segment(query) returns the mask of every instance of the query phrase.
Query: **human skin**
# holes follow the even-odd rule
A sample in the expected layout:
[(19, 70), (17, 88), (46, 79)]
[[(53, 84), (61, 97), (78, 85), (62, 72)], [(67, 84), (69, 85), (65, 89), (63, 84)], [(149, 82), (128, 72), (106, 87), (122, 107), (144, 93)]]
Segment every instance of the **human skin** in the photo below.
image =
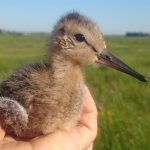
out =
[(25, 141), (17, 140), (9, 136), (5, 135), (5, 131), (0, 128), (0, 150), (71, 150), (92, 150), (92, 148), (93, 142), (97, 134), (97, 111), (94, 100), (93, 99), (87, 87), (85, 87), (85, 92), (84, 90), (85, 96), (85, 101), (84, 101), (82, 113), (81, 117), (77, 126), (68, 131), (61, 130), (57, 130), (56, 132), (46, 135), (41, 136), (28, 141)]

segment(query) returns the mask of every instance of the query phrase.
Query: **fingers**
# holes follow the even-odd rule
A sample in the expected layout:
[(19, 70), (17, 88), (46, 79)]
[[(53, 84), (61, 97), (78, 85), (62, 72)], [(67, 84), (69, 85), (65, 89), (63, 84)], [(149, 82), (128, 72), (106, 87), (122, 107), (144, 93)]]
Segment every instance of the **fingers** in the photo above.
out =
[(97, 112), (96, 108), (95, 103), (87, 87), (85, 87), (85, 95), (86, 99), (83, 106), (83, 111), (80, 121), (80, 126), (77, 127), (77, 129), (79, 133), (82, 138), (83, 144), (83, 149), (87, 149), (93, 142), (96, 136), (97, 132)]
[(85, 89), (85, 97), (86, 99), (83, 105), (83, 110), (81, 118), (81, 120), (80, 120), (82, 124), (92, 131), (96, 132), (97, 130), (97, 109), (94, 101), (92, 97), (88, 88), (86, 86)]
[(91, 144), (88, 149), (85, 150), (92, 150), (93, 148), (93, 144)]
[(1, 142), (4, 138), (5, 134), (4, 130), (0, 127), (0, 140)]
[(3, 143), (15, 142), (16, 140), (12, 137), (7, 135), (6, 137), (6, 134), (3, 140)]
[(97, 110), (96, 105), (90, 92), (88, 88), (85, 86), (84, 92), (85, 94), (84, 93), (85, 97), (85, 100), (83, 106), (83, 111), (82, 109), (83, 113), (89, 113), (90, 114), (91, 113), (96, 115), (97, 118)]

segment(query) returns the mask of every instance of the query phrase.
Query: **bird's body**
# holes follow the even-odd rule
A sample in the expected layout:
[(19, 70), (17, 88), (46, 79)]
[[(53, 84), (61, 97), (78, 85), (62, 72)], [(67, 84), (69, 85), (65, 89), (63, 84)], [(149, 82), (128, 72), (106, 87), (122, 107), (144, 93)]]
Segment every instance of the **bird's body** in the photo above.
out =
[[(50, 64), (36, 64), (27, 66), (18, 70), (6, 80), (1, 83), (0, 96), (4, 97), (8, 97), (17, 102), (24, 107), (28, 117), (24, 125), (20, 125), (20, 131), (17, 127), (17, 131), (8, 130), (8, 134), (14, 134), (20, 137), (31, 138), (39, 135), (48, 133), (52, 132), (57, 129), (66, 129), (71, 127), (76, 124), (80, 114), (82, 105), (83, 98), (82, 91), (82, 86), (84, 86), (84, 82), (83, 80), (81, 67), (77, 64), (65, 60), (57, 55), (55, 61)], [(16, 127), (19, 125), (16, 123)], [(10, 133), (14, 131), (16, 133)], [(17, 107), (13, 109), (18, 109)], [(21, 116), (24, 117), (24, 114)], [(23, 126), (26, 124), (26, 127)], [(11, 128), (9, 126), (7, 128)]]
[(146, 81), (144, 77), (131, 69), (105, 50), (106, 46), (101, 33), (97, 25), (87, 18), (77, 13), (73, 12), (61, 18), (56, 25), (51, 35), (50, 48), (50, 59), (45, 63), (30, 65), (21, 68), (17, 70), (7, 79), (0, 84), (0, 124), (7, 134), (11, 134), (20, 138), (32, 138), (44, 134), (51, 133), (58, 129), (69, 130), (77, 124), (81, 114), (84, 97), (83, 90), (85, 85), (82, 70), (85, 64), (89, 65), (98, 63), (112, 67), (127, 73), (143, 81)]

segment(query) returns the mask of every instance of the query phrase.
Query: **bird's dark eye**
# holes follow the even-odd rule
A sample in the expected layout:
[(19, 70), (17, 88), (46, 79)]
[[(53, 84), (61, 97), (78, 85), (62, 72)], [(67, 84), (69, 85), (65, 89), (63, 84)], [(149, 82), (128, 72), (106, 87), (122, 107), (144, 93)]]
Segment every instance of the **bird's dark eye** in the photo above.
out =
[(79, 34), (75, 34), (74, 36), (77, 41), (81, 42), (85, 41), (85, 38), (83, 34), (77, 33)]

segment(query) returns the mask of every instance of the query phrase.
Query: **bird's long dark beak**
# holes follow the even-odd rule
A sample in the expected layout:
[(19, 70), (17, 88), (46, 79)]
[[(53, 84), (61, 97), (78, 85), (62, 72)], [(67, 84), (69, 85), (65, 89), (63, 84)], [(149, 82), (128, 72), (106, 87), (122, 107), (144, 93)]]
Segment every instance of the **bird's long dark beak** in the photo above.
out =
[(105, 66), (107, 66), (115, 69), (130, 75), (136, 78), (141, 81), (145, 82), (149, 81), (144, 76), (135, 71), (120, 60), (114, 56), (109, 52), (105, 49), (98, 55), (98, 59), (97, 63), (99, 63)]

